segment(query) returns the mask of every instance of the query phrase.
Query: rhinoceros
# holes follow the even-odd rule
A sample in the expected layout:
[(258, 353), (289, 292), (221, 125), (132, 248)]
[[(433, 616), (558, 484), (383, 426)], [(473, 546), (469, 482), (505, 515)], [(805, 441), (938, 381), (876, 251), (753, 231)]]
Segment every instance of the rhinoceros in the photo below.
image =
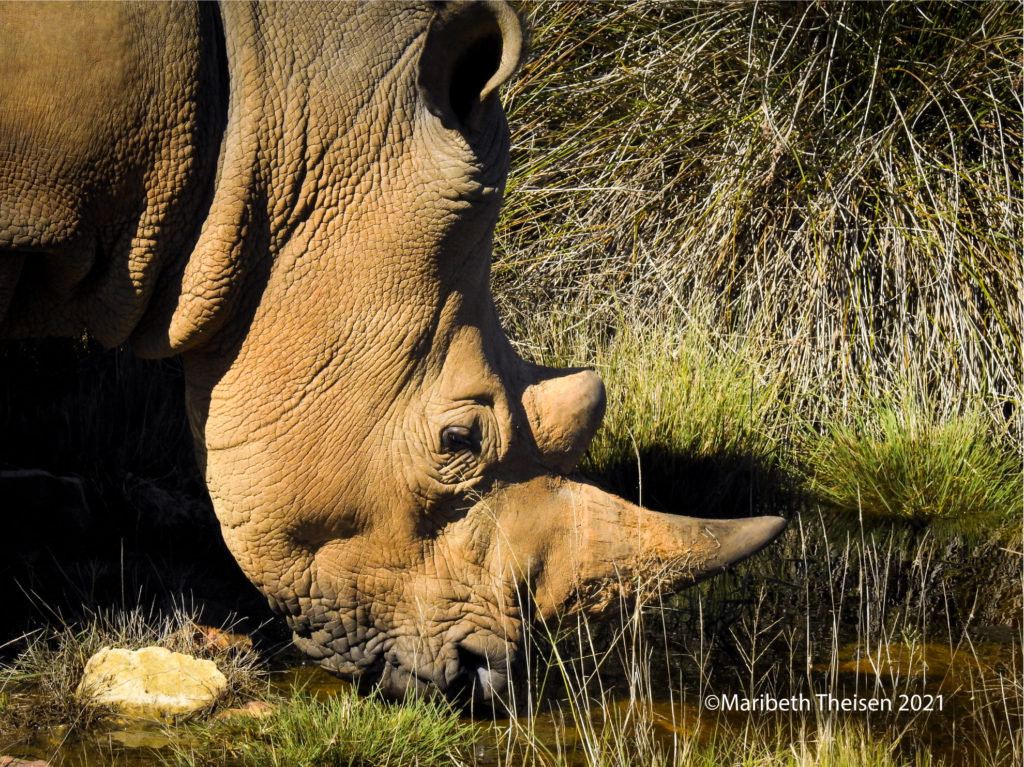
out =
[(695, 582), (762, 548), (785, 527), (776, 516), (713, 521), (649, 511), (604, 492), (572, 472), (602, 420), (606, 392), (593, 370), (543, 368), (518, 357), (499, 324), (489, 287), (491, 244), (509, 163), (509, 131), (497, 93), (518, 67), (523, 36), (517, 15), (502, 3), (0, 4), (0, 338), (89, 335), (106, 346), (128, 344), (142, 357), (182, 356), (196, 452), (226, 544), (245, 573), (289, 624), (298, 647), (329, 670), (397, 696), (426, 689), (487, 702), (506, 694), (531, 616), (543, 621), (627, 593), (634, 576), (654, 574), (671, 588)]

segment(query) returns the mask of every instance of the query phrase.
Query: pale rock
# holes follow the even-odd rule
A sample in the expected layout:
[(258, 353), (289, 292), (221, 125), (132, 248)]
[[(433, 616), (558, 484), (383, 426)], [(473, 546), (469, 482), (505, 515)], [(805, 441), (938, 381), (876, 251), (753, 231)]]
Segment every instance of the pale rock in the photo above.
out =
[(161, 647), (152, 646), (133, 651), (121, 648), (105, 647), (89, 658), (77, 694), (93, 703), (109, 705), (128, 716), (158, 719), (193, 713), (212, 705), (227, 686), (227, 680), (214, 662), (171, 651)]

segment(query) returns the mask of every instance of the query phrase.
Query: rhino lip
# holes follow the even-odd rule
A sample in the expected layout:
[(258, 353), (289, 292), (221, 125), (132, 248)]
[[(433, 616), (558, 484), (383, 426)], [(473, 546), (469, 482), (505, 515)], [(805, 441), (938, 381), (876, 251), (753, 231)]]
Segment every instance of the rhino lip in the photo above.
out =
[(504, 697), (507, 690), (510, 674), (511, 659), (504, 657), (497, 661), (489, 660), (486, 656), (460, 645), (457, 649), (460, 672), (454, 681), (449, 692), (452, 699), (469, 708), (471, 713), (491, 711), (504, 708), (505, 704)]
[(386, 697), (401, 701), (411, 696), (428, 695), (433, 691), (445, 689), (437, 679), (424, 670), (418, 670), (384, 661), (380, 664), (376, 673), (362, 677), (360, 691), (368, 693), (376, 689)]
[(376, 689), (386, 697), (402, 701), (410, 696), (440, 694), (456, 705), (465, 708), (472, 714), (503, 710), (505, 705), (504, 697), (509, 684), (512, 661), (505, 657), (495, 660), (460, 645), (456, 647), (457, 664), (450, 674), (438, 674), (427, 668), (413, 668), (381, 658), (358, 677), (358, 689), (365, 694)]

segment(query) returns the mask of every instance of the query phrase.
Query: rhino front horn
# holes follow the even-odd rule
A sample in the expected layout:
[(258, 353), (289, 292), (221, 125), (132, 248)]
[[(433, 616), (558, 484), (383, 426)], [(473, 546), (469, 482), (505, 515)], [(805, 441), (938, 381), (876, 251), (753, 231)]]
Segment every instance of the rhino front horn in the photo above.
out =
[(715, 542), (717, 547), (697, 575), (698, 580), (715, 574), (734, 564), (755, 554), (782, 533), (787, 526), (786, 520), (776, 516), (760, 516), (748, 518), (717, 520), (705, 520), (686, 517), (676, 519), (688, 520), (679, 526), (689, 528), (688, 532), (691, 537), (706, 536)]
[(532, 521), (523, 519), (532, 532), (520, 531), (521, 540), (533, 539), (530, 552), (516, 546), (519, 561), (530, 560), (534, 587), (534, 598), (541, 617), (546, 619), (563, 611), (566, 606), (596, 612), (621, 597), (642, 597), (658, 589), (667, 593), (703, 580), (758, 552), (783, 532), (787, 524), (782, 517), (764, 516), (740, 519), (705, 519), (655, 512), (639, 507), (584, 482), (565, 480), (547, 481), (547, 504), (530, 503)]

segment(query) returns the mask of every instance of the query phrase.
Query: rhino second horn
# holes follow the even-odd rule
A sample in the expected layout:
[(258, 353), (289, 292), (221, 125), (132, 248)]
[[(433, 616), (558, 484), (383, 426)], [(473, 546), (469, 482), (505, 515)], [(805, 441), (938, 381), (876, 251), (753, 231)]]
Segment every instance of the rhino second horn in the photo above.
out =
[(573, 470), (592, 440), (603, 418), (606, 401), (604, 385), (600, 377), (592, 370), (581, 370), (536, 382), (525, 389), (522, 399), (536, 446), (545, 465), (564, 475)]

